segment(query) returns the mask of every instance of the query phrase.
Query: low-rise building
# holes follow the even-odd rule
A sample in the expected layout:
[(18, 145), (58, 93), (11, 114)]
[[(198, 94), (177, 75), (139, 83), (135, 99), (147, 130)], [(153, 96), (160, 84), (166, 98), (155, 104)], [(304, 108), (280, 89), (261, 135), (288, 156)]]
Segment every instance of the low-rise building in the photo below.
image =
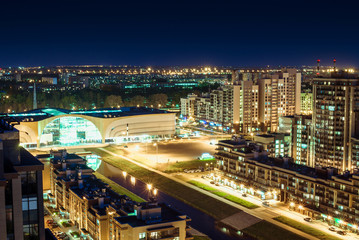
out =
[[(358, 225), (359, 221), (359, 173), (348, 173), (338, 175), (338, 170), (334, 168), (326, 168), (318, 167), (314, 168), (294, 163), (292, 158), (274, 158), (268, 157), (264, 154), (259, 155), (254, 153), (252, 157), (241, 158), (236, 154), (232, 154), (238, 150), (238, 144), (225, 141), (219, 141), (218, 146), (218, 151), (216, 155), (217, 165), (223, 176), (219, 178), (221, 182), (229, 186), (254, 194), (259, 193), (258, 195), (263, 199), (273, 198), (286, 203), (293, 209), (313, 217), (321, 217), (332, 224), (336, 223), (345, 228), (351, 228)], [(223, 163), (224, 158), (227, 158), (226, 162), (230, 162), (232, 167), (225, 167)], [(229, 154), (224, 157), (223, 152), (224, 147)], [(237, 170), (233, 170), (235, 165)]]
[(140, 240), (169, 239), (173, 240), (188, 239), (193, 239), (186, 231), (187, 227), (186, 222), (191, 220), (185, 215), (178, 215), (177, 212), (165, 205), (159, 205), (155, 203), (145, 203), (136, 207), (137, 215), (117, 217), (115, 219), (115, 231), (120, 234), (116, 234), (116, 240)]

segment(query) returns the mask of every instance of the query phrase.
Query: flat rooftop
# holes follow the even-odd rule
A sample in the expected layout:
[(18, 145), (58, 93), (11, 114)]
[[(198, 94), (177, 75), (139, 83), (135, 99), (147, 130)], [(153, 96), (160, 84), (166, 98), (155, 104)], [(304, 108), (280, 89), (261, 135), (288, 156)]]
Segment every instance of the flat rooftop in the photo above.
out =
[(24, 112), (16, 113), (6, 113), (0, 114), (0, 119), (10, 122), (15, 122), (30, 121), (28, 122), (40, 121), (44, 119), (56, 116), (65, 115), (82, 115), (94, 117), (99, 118), (115, 118), (120, 117), (142, 115), (152, 114), (169, 113), (166, 111), (152, 108), (142, 107), (122, 107), (120, 108), (107, 108), (92, 110), (71, 110), (56, 108), (48, 108), (36, 109)]
[[(161, 216), (160, 220), (152, 223), (155, 224), (162, 224), (162, 223), (178, 221), (183, 220), (183, 219), (179, 217), (184, 215), (180, 213), (164, 204), (158, 204), (158, 205), (161, 209)], [(148, 221), (146, 224), (146, 221), (141, 219), (137, 219), (137, 216), (132, 215), (134, 216), (128, 216), (116, 217), (115, 220), (119, 222), (121, 224), (128, 224), (132, 227), (137, 227), (144, 226), (148, 225)]]
[[(312, 178), (316, 178), (325, 180), (330, 178), (330, 175), (328, 175), (328, 169), (326, 168), (315, 168), (309, 167), (304, 165), (296, 164), (290, 161), (290, 159), (286, 160), (283, 158), (261, 157), (263, 158), (254, 159), (250, 159), (250, 161), (259, 162), (257, 163), (264, 164), (270, 166), (282, 168), (282, 169), (292, 171)], [(335, 172), (332, 176), (336, 176)]]

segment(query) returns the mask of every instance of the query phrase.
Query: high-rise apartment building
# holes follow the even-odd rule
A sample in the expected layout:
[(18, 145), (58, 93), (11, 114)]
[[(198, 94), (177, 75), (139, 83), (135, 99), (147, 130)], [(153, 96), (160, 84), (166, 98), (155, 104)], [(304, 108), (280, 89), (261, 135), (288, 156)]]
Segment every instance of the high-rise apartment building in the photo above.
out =
[(306, 115), (311, 115), (312, 113), (313, 101), (313, 97), (312, 90), (310, 89), (306, 89), (305, 91), (301, 93), (301, 114)]
[(279, 123), (278, 132), (290, 134), (290, 148), (288, 156), (292, 157), (294, 163), (301, 165), (305, 165), (311, 167), (315, 167), (313, 153), (314, 149), (313, 132), (312, 115), (294, 115), (292, 116), (283, 116), (279, 118)]
[(183, 116), (192, 117), (196, 120), (203, 120), (219, 124), (224, 127), (230, 127), (241, 133), (250, 133), (258, 131), (273, 132), (277, 130), (279, 117), (289, 115), (300, 114), (301, 104), (301, 74), (297, 73), (296, 69), (288, 69), (276, 74), (271, 74), (249, 75), (245, 73), (238, 80), (229, 85), (224, 86), (200, 97), (195, 97), (193, 94), (181, 99), (181, 113)]
[(181, 98), (181, 114), (189, 118), (200, 121), (201, 120), (205, 121), (212, 122), (217, 125), (223, 127), (232, 127), (234, 124), (239, 123), (239, 112), (240, 108), (239, 106), (240, 102), (239, 97), (240, 97), (239, 92), (240, 86), (236, 85), (225, 85), (219, 89), (213, 90), (209, 93), (199, 97), (193, 94), (188, 95), (188, 98)]
[(187, 117), (190, 118), (194, 116), (194, 105), (197, 95), (195, 94), (190, 94), (186, 97), (188, 98), (182, 98), (180, 99), (181, 105), (181, 113), (182, 115)]
[(289, 69), (279, 74), (274, 74), (270, 76), (270, 78), (261, 79), (258, 81), (259, 87), (259, 122), (264, 124), (265, 131), (273, 132), (277, 131), (280, 116), (285, 116), (289, 115), (300, 114), (301, 85), (301, 74), (297, 73), (296, 69)]
[(352, 137), (359, 136), (359, 121), (358, 117), (359, 107), (359, 79), (353, 76), (335, 73), (329, 78), (315, 78), (313, 81), (313, 97), (314, 101), (313, 110), (314, 138), (315, 149), (314, 147), (315, 164), (317, 165), (337, 168), (341, 171), (350, 170), (354, 168), (352, 160), (352, 148), (353, 144)]
[(19, 132), (6, 122), (0, 119), (0, 240), (19, 240), (36, 239), (45, 240), (44, 221), (43, 198), (42, 177), (43, 164), (27, 151), (19, 146)]

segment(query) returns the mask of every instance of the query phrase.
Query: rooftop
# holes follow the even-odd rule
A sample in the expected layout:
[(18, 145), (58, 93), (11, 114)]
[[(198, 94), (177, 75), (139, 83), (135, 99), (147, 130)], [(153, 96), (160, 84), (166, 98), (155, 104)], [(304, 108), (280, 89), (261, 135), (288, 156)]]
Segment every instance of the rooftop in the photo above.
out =
[(56, 116), (65, 115), (84, 115), (99, 118), (113, 118), (129, 116), (142, 115), (152, 114), (167, 113), (167, 111), (156, 109), (144, 107), (122, 107), (120, 108), (106, 108), (94, 110), (71, 110), (56, 108), (48, 108), (36, 109), (25, 112), (17, 113), (8, 113), (0, 114), (0, 118), (9, 122), (16, 122), (29, 121), (31, 122), (36, 121), (40, 121), (47, 118)]
[[(184, 215), (180, 213), (164, 204), (158, 204), (159, 207), (161, 207), (161, 220), (155, 223), (158, 224), (169, 222), (184, 220), (183, 219), (179, 217)], [(119, 222), (121, 224), (128, 224), (132, 227), (138, 227), (148, 225), (148, 222), (144, 220), (136, 218), (138, 217), (136, 216), (124, 216), (120, 217), (116, 217), (115, 220)], [(146, 203), (141, 204), (145, 206)]]
[[(287, 158), (278, 158), (264, 157), (260, 157), (262, 158), (254, 159), (250, 159), (250, 161), (259, 162), (257, 163), (264, 164), (270, 166), (277, 167), (291, 171), (313, 178), (317, 178), (326, 180), (330, 178), (332, 174), (327, 174), (334, 169), (328, 168), (312, 168), (307, 166), (296, 164), (292, 162)], [(337, 172), (333, 171), (333, 175)]]

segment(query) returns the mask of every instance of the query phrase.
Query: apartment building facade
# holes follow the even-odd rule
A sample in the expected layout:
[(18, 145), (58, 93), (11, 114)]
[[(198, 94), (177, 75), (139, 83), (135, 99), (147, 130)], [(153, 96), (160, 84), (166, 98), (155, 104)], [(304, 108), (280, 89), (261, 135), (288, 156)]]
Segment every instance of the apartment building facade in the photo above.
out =
[(19, 240), (36, 239), (45, 240), (44, 219), (43, 199), (42, 176), (43, 164), (26, 150), (19, 146), (19, 132), (5, 121), (0, 120), (0, 240)]
[(301, 102), (301, 74), (297, 73), (295, 69), (288, 69), (288, 70), (279, 74), (272, 75), (268, 78), (258, 80), (259, 90), (259, 122), (263, 123), (265, 131), (273, 132), (277, 131), (279, 122), (279, 117), (297, 114), (300, 114)]
[[(319, 167), (313, 168), (294, 163), (290, 158), (271, 158), (263, 154), (256, 157), (248, 158), (239, 158), (237, 154), (233, 154), (238, 147), (236, 143), (231, 143), (227, 141), (219, 141), (218, 150), (215, 156), (217, 160), (217, 165), (223, 177), (215, 178), (224, 184), (247, 192), (258, 193), (263, 199), (274, 198), (283, 202), (303, 213), (313, 217), (321, 217), (328, 221), (333, 221), (340, 222), (341, 227), (347, 227), (358, 226), (359, 220), (359, 174), (355, 173), (351, 174), (348, 172), (339, 176), (336, 169)], [(228, 168), (226, 165), (227, 161), (231, 164)]]
[(352, 160), (351, 150), (352, 142), (352, 137), (359, 136), (359, 120), (358, 116), (359, 108), (359, 79), (353, 76), (333, 73), (331, 78), (315, 78), (313, 81), (313, 98), (314, 102), (313, 109), (314, 140), (315, 148), (314, 150), (315, 164), (323, 166), (338, 168), (342, 172), (347, 170), (351, 170), (355, 167)]
[(235, 132), (246, 133), (246, 134), (259, 131), (269, 132), (273, 132), (277, 130), (279, 117), (288, 115), (299, 114), (301, 106), (301, 74), (294, 69), (288, 69), (279, 73), (269, 75), (263, 74), (260, 79), (256, 78), (248, 78), (244, 77), (220, 88), (204, 95), (200, 97), (195, 97), (192, 93), (186, 98), (181, 98), (181, 114), (186, 117), (213, 123), (218, 124), (224, 127), (229, 127), (235, 130)]
[(311, 115), (313, 112), (313, 96), (312, 89), (305, 89), (301, 94), (301, 114), (304, 115)]

